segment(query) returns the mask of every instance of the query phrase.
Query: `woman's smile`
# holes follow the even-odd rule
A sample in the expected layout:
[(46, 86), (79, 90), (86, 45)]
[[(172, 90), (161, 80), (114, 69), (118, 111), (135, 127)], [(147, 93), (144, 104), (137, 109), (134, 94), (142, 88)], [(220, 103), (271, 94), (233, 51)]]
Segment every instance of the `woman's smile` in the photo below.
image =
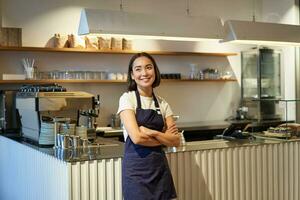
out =
[(149, 81), (150, 80), (152, 79), (148, 77), (146, 78), (141, 78), (140, 80), (144, 81), (145, 82)]
[(152, 85), (155, 80), (155, 72), (153, 64), (151, 60), (146, 57), (140, 57), (135, 60), (133, 64), (133, 70), (131, 75), (133, 80), (134, 80), (139, 88), (151, 88), (152, 90)]

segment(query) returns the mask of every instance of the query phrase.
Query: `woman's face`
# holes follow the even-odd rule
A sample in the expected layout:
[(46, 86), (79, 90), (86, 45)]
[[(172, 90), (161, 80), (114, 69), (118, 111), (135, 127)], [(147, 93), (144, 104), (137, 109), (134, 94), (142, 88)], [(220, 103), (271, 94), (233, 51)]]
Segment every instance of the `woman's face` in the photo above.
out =
[(151, 87), (152, 89), (152, 85), (155, 80), (155, 70), (154, 66), (152, 62), (149, 58), (145, 57), (139, 57), (133, 62), (131, 78), (134, 80), (139, 88), (147, 88)]

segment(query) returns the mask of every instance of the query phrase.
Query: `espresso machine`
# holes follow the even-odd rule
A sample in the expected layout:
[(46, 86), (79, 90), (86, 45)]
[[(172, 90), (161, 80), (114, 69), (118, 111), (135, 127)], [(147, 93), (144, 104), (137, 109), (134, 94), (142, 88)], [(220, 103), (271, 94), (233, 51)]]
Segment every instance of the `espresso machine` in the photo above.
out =
[(84, 126), (88, 128), (89, 129), (94, 129), (97, 127), (96, 118), (98, 117), (99, 113), (100, 100), (100, 96), (98, 95), (96, 96), (98, 97), (93, 100), (94, 104), (93, 109), (85, 109), (87, 110), (82, 109), (78, 109), (78, 112), (77, 117), (78, 115), (77, 124), (79, 126)]
[[(86, 126), (89, 131), (93, 128), (91, 125), (95, 120), (99, 113), (99, 95), (97, 99), (92, 94), (80, 91), (72, 92), (67, 92), (66, 89), (55, 84), (41, 87), (34, 85), (29, 87), (27, 86), (19, 91), (16, 96), (16, 107), (19, 111), (21, 124), (21, 130), (23, 137), (31, 140), (41, 145), (54, 145), (54, 123), (55, 119), (59, 118), (63, 118), (73, 122), (80, 126)], [(89, 124), (82, 122), (80, 113), (84, 111), (88, 111), (88, 113), (93, 113), (93, 115), (89, 115)]]
[(18, 113), (16, 109), (15, 98), (16, 100), (16, 95), (17, 91), (13, 90), (1, 90), (0, 93), (0, 132), (3, 133), (8, 133), (19, 134), (20, 130), (20, 122)]

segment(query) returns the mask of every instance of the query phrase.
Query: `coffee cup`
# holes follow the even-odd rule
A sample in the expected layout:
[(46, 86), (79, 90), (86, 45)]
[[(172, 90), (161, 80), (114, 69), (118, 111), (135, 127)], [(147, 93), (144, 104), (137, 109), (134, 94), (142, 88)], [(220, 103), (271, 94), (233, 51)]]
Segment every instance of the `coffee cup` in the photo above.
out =
[(108, 75), (108, 79), (111, 80), (116, 80), (117, 78), (117, 77), (116, 73), (109, 73)]

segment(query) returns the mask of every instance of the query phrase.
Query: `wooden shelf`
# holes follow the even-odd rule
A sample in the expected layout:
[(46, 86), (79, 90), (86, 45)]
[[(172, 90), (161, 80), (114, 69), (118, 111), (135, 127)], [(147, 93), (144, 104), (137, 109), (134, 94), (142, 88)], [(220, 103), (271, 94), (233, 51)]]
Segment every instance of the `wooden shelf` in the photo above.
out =
[(125, 81), (121, 80), (78, 80), (72, 79), (68, 80), (54, 79), (49, 79), (45, 80), (0, 80), (0, 84), (38, 84), (55, 83), (125, 83)]
[[(56, 83), (92, 83), (107, 84), (105, 83), (114, 84), (119, 84), (117, 83), (125, 84), (126, 82), (127, 81), (119, 80), (61, 80), (55, 79), (57, 80), (0, 80), (0, 84), (37, 84)], [(207, 80), (199, 80), (181, 79), (182, 80), (174, 79), (163, 79), (162, 82), (231, 82), (238, 81), (235, 79), (225, 79)]]
[(173, 79), (174, 80), (170, 79), (166, 79), (162, 81), (173, 81), (188, 82), (234, 82), (238, 80), (236, 79), (209, 79), (199, 80), (183, 79), (179, 80)]
[[(118, 51), (114, 50), (94, 50), (86, 49), (66, 48), (55, 48), (35, 47), (0, 47), (0, 51), (24, 51), (45, 52), (60, 52), (81, 53), (91, 53), (112, 54), (135, 54), (140, 52), (142, 51), (122, 50)], [(239, 55), (236, 53), (228, 53), (208, 52), (183, 52), (163, 51), (145, 51), (148, 53), (154, 55), (164, 55), (185, 56), (221, 56), (219, 57), (228, 56), (232, 56)]]

